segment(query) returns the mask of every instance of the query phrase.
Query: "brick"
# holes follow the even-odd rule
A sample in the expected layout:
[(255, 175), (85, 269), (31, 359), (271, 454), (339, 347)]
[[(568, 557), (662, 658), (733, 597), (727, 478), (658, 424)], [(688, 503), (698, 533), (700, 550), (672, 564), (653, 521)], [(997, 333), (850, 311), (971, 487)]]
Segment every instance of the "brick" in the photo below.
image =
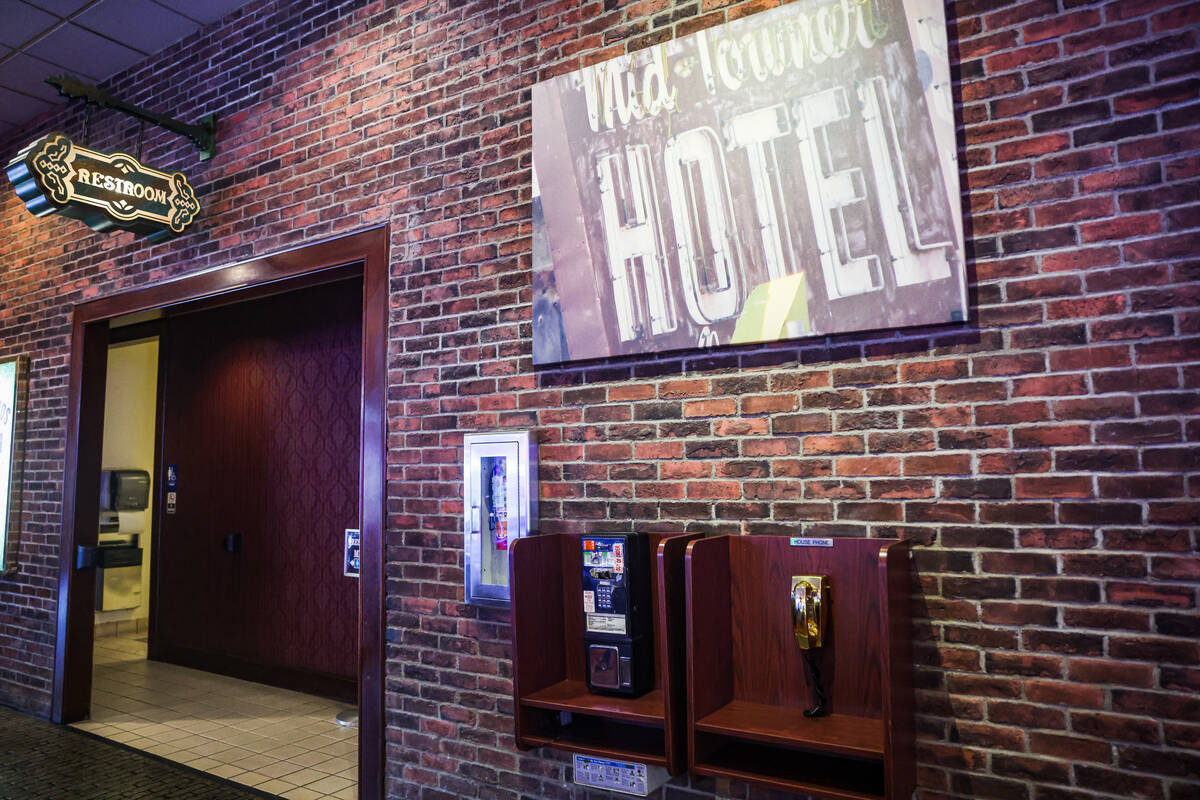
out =
[(992, 756), (992, 767), (997, 773), (1007, 777), (1020, 778), (1046, 783), (1069, 784), (1071, 766), (1056, 760), (1033, 758), (1021, 755), (1009, 755), (997, 753)]
[(1155, 234), (1163, 231), (1163, 217), (1159, 214), (1143, 214), (1134, 216), (1127, 216), (1081, 225), (1079, 230), (1080, 240), (1084, 243), (1124, 239)]
[[(1092, 634), (1032, 629), (1023, 633), (1022, 639), (1026, 647), (1036, 650), (1074, 655), (1099, 655), (1103, 653), (1103, 637)], [(1046, 692), (1035, 693), (1028, 686), (1026, 693), (1029, 698), (1046, 702), (1055, 702), (1045, 699), (1051, 694), (1050, 690), (1065, 693), (1076, 692), (1077, 688), (1067, 689), (1056, 685), (1045, 688)], [(1096, 703), (1102, 703), (1102, 696), (1098, 692)], [(1068, 683), (1063, 686), (1073, 686)]]
[(1159, 749), (1131, 746), (1118, 747), (1117, 765), (1122, 768), (1138, 772), (1162, 775), (1174, 775), (1186, 778), (1192, 778), (1200, 773), (1200, 755), (1175, 752), (1165, 752)]
[(1100, 599), (1101, 593), (1099, 584), (1095, 581), (1073, 580), (1062, 578), (1047, 579), (1041, 578), (1022, 578), (1020, 584), (1021, 598), (1062, 602), (1096, 602)]
[(1178, 531), (1167, 529), (1139, 528), (1135, 529), (1123, 529), (1115, 528), (1104, 531), (1104, 546), (1108, 549), (1117, 551), (1164, 552), (1188, 552), (1191, 546), (1185, 537), (1180, 537)]
[(1200, 558), (1194, 557), (1184, 557), (1156, 556), (1151, 559), (1151, 574), (1156, 578), (1162, 580), (1194, 581), (1200, 579)]
[(960, 674), (947, 675), (947, 686), (951, 692), (964, 695), (1000, 698), (1016, 698), (1020, 696), (1021, 688), (1018, 680), (1007, 678), (998, 678)]
[(743, 397), (741, 401), (741, 413), (746, 414), (785, 412), (797, 410), (799, 406), (798, 399), (793, 395), (779, 394), (766, 395)]
[(1044, 554), (1013, 552), (1000, 552), (996, 553), (984, 553), (981, 559), (981, 567), (985, 573), (998, 574), (1051, 575), (1058, 573), (1056, 560), (1053, 556)]
[(1119, 262), (1120, 252), (1118, 248), (1109, 246), (1081, 248), (1059, 253), (1050, 253), (1042, 256), (1042, 269), (1046, 272), (1086, 269), (1090, 270), (1100, 267), (1111, 266)]
[(989, 721), (1001, 724), (1017, 725), (1023, 728), (1066, 729), (1067, 714), (1061, 710), (1049, 708), (1044, 705), (1019, 702), (991, 702), (987, 705)]
[(1145, 612), (1121, 609), (1100, 608), (1064, 609), (1063, 618), (1064, 624), (1072, 628), (1103, 629), (1107, 630), (1146, 631), (1150, 630), (1150, 615)]
[(1145, 20), (1136, 20), (1132, 22), (1104, 27), (1064, 38), (1064, 52), (1071, 54), (1082, 52), (1096, 48), (1110, 48), (1116, 44), (1142, 37), (1148, 29)]
[(1200, 718), (1200, 697), (1182, 697), (1173, 693), (1144, 691), (1125, 689), (1114, 689), (1112, 693), (1112, 708), (1115, 712), (1142, 714), (1166, 718), (1193, 721)]
[(1096, 429), (1096, 443), (1113, 444), (1162, 444), (1182, 441), (1182, 429), (1176, 420), (1152, 420), (1143, 422), (1119, 422), (1099, 424)]
[(861, 475), (865, 476), (900, 475), (900, 459), (893, 457), (843, 457), (836, 460), (835, 467), (839, 475)]
[(1079, 102), (1087, 99), (1107, 96), (1131, 89), (1147, 85), (1150, 81), (1150, 71), (1147, 66), (1139, 65), (1104, 73), (1068, 84), (1068, 101)]
[(1122, 605), (1149, 607), (1190, 608), (1195, 607), (1195, 590), (1189, 587), (1120, 582), (1108, 583), (1107, 594), (1110, 602)]
[(1133, 716), (1121, 716), (1112, 714), (1092, 712), (1072, 712), (1070, 718), (1072, 730), (1077, 733), (1113, 741), (1155, 744), (1161, 741), (1158, 721), (1149, 718)]
[(1102, 19), (1099, 11), (1093, 9), (1064, 14), (1052, 15), (1050, 19), (1036, 21), (1025, 25), (1023, 29), (1023, 42), (1035, 42), (1050, 39), (1061, 39), (1076, 32), (1092, 29), (1099, 25)]
[(1106, 741), (1041, 731), (1030, 732), (1029, 743), (1031, 752), (1071, 761), (1082, 761), (1106, 764), (1111, 764), (1113, 759), (1113, 746)]
[(1193, 641), (1185, 641), (1169, 638), (1154, 638), (1150, 637), (1128, 638), (1114, 636), (1110, 639), (1109, 653), (1113, 658), (1160, 662), (1174, 664), (1192, 665), (1200, 661), (1200, 644)]
[[(1013, 429), (1013, 442), (1016, 447), (1059, 447), (1084, 445), (1090, 442), (1091, 432), (1088, 425), (1043, 425)], [(1064, 459), (1074, 455), (1080, 451), (1058, 451), (1055, 455), (1054, 465), (1062, 471), (1079, 471), (1063, 469), (1059, 464)], [(1055, 410), (1059, 415), (1070, 417), (1074, 415), (1075, 407), (1070, 408), (1072, 413), (1063, 414), (1064, 408), (1059, 404)], [(1022, 419), (1021, 422), (1026, 422), (1031, 420)]]
[(1025, 625), (1029, 624), (1046, 625), (1053, 625), (1057, 619), (1057, 609), (1053, 606), (1023, 602), (986, 601), (981, 604), (980, 618), (982, 622), (994, 624), (1004, 624)]
[(810, 413), (806, 414), (784, 415), (774, 417), (772, 421), (772, 431), (775, 435), (788, 434), (827, 432), (831, 430), (831, 424), (830, 415), (826, 413)]
[(1006, 674), (1052, 678), (1058, 678), (1063, 676), (1063, 660), (1056, 656), (1048, 656), (1019, 653), (996, 653), (987, 653), (987, 673), (992, 674)]
[(1094, 496), (1093, 481), (1090, 476), (1038, 476), (1036, 477), (1018, 477), (1015, 482), (1015, 496), (1022, 498), (1085, 498)]
[(1139, 688), (1150, 688), (1154, 682), (1154, 669), (1151, 665), (1134, 664), (1103, 659), (1073, 659), (1068, 660), (1068, 677), (1074, 681), (1098, 685), (1107, 684)]
[(1141, 522), (1143, 515), (1141, 506), (1131, 503), (1088, 502), (1084, 503), (1065, 502), (1060, 505), (1059, 520), (1068, 524), (1128, 524)]
[(913, 455), (903, 457), (903, 475), (960, 475), (969, 473), (971, 460), (970, 455), (948, 455), (926, 456)]
[(1089, 122), (1107, 119), (1110, 114), (1109, 104), (1103, 101), (1094, 101), (1064, 106), (1051, 110), (1039, 112), (1032, 115), (1032, 128), (1034, 132), (1041, 132), (1077, 126)]
[(814, 436), (806, 436), (803, 441), (802, 450), (805, 454), (834, 453), (862, 453), (866, 450), (863, 437), (859, 436)]
[(1163, 798), (1161, 783), (1154, 778), (1115, 770), (1086, 765), (1080, 765), (1075, 768), (1075, 776), (1078, 785), (1088, 789), (1115, 792), (1121, 796), (1130, 797)]
[(1143, 475), (1116, 477), (1098, 477), (1099, 496), (1118, 498), (1165, 498), (1185, 496), (1183, 476), (1164, 474), (1162, 475)]

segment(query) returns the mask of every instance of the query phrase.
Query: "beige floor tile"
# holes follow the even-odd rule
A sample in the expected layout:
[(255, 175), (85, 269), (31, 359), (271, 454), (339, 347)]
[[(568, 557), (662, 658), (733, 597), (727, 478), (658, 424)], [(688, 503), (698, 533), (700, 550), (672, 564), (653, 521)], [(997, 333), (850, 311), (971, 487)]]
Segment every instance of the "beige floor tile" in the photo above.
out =
[(305, 768), (283, 776), (281, 779), (295, 786), (304, 786), (327, 776), (326, 774), (316, 770)]
[(338, 757), (328, 758), (322, 753), (319, 754), (323, 760), (306, 765), (316, 769), (331, 774), (336, 774), (352, 768), (356, 768), (356, 764), (349, 759), (344, 757)]
[(247, 786), (256, 787), (261, 784), (269, 781), (276, 780), (260, 773), (253, 771), (246, 771), (234, 777), (234, 780)]
[(232, 779), (237, 775), (244, 773), (245, 770), (229, 764), (220, 764), (209, 768), (204, 771), (216, 776), (227, 779)]
[(295, 789), (295, 786), (278, 779), (273, 779), (257, 785), (253, 788), (273, 794), (278, 794), (283, 791)]
[(145, 747), (139, 748), (146, 752), (166, 758), (173, 758), (177, 753), (188, 752), (170, 743), (161, 742)]
[(227, 743), (210, 739), (200, 738), (198, 743), (191, 745), (186, 748), (199, 755), (213, 756), (217, 753), (230, 749)]
[(336, 739), (327, 736), (323, 735), (310, 735), (293, 742), (298, 746), (310, 749), (319, 749), (338, 742)]
[(292, 744), (277, 746), (265, 752), (262, 754), (277, 760), (285, 760), (306, 752), (304, 749)]
[(350, 787), (353, 783), (345, 779), (331, 775), (305, 785), (305, 788), (324, 794), (330, 794)]
[(210, 758), (203, 756), (198, 756), (188, 760), (179, 759), (188, 766), (200, 770), (207, 770), (211, 767), (220, 766), (220, 763)]
[[(305, 751), (286, 760), (303, 767), (315, 767), (318, 763), (329, 760), (329, 756), (320, 751)], [(328, 773), (332, 770), (321, 770)]]
[(322, 793), (313, 791), (302, 787), (295, 787), (287, 791), (281, 793), (280, 796), (289, 800), (323, 800), (324, 796)]
[(211, 755), (213, 759), (226, 764), (234, 764), (244, 759), (256, 755), (252, 752), (240, 747), (226, 747), (226, 749), (216, 752)]
[(357, 758), (357, 744), (355, 740), (350, 742), (339, 742), (327, 745), (321, 748), (325, 752), (334, 756), (349, 756)]
[(337, 800), (358, 800), (358, 793), (357, 786), (352, 786), (342, 791), (334, 794), (331, 796)]
[[(299, 771), (304, 768), (290, 762), (284, 761), (280, 761), (257, 768), (256, 771), (273, 778), (281, 778), (285, 776)], [(290, 784), (294, 786), (299, 784)]]
[(254, 754), (229, 763), (240, 767), (244, 770), (253, 770), (271, 763), (276, 763), (277, 760), (268, 756), (261, 754)]

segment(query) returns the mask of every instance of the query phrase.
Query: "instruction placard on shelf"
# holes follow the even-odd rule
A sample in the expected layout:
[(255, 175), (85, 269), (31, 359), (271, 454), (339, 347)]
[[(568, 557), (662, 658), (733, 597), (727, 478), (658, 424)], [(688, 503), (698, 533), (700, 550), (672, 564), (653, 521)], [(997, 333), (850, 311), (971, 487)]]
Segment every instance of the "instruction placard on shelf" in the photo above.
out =
[(574, 754), (574, 782), (579, 785), (619, 792), (644, 797), (665, 783), (670, 776), (663, 767), (651, 767), (644, 763), (616, 761)]

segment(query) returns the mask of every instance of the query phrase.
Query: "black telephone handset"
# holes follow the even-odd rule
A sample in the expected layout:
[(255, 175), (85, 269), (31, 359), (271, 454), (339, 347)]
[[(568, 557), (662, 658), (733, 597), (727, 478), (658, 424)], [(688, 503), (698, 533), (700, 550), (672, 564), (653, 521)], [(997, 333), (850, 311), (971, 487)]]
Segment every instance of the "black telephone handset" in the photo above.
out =
[(585, 623), (585, 646), (587, 682), (590, 690), (599, 693), (637, 696), (652, 688), (651, 611), (649, 571), (650, 565), (648, 540), (645, 534), (599, 534), (585, 537), (581, 541), (582, 582)]

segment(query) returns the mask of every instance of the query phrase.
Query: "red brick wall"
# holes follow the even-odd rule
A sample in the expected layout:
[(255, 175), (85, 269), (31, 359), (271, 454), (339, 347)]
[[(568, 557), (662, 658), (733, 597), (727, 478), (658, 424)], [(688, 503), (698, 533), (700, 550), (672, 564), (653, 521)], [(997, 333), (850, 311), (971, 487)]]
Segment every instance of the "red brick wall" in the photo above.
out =
[[(462, 431), (508, 426), (536, 428), (541, 445), (542, 529), (594, 525), (733, 532), (900, 536), (918, 539), (917, 663), (920, 794), (925, 798), (1194, 798), (1200, 795), (1200, 620), (1197, 616), (1200, 404), (1200, 4), (1170, 0), (962, 2), (950, 7), (972, 252), (972, 319), (968, 324), (533, 370), (530, 355), (529, 86), (538, 79), (777, 4), (768, 0), (495, 2), (301, 3), (262, 0), (112, 84), (115, 92), (187, 119), (220, 113), (220, 155), (201, 165), (189, 145), (167, 134), (147, 133), (146, 160), (186, 169), (206, 206), (196, 231), (164, 246), (93, 234), (71, 219), (29, 217), (11, 191), (0, 192), (0, 354), (30, 353), (33, 371), (21, 570), (0, 582), (0, 702), (46, 714), (52, 663), (70, 305), (74, 302), (387, 221), (393, 233), (389, 395), (388, 650), (389, 779), (392, 797), (568, 797), (562, 755), (512, 750), (507, 614), (462, 606), (459, 446)], [(107, 111), (92, 116), (94, 145), (130, 148), (137, 128)], [(665, 794), (670, 797), (748, 797), (746, 787), (681, 778)], [(5, 159), (33, 135), (58, 126), (78, 135), (82, 117), (68, 112), (30, 127), (1, 146)]]

